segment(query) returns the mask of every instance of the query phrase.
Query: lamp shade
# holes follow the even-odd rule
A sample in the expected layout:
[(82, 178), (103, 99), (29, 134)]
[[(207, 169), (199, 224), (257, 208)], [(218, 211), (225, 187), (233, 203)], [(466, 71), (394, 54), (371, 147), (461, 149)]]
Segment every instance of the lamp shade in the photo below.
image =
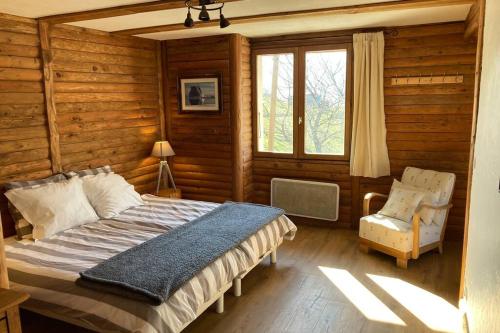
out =
[(161, 157), (166, 157), (175, 155), (175, 153), (172, 148), (168, 141), (156, 141), (154, 145), (152, 152), (152, 156)]

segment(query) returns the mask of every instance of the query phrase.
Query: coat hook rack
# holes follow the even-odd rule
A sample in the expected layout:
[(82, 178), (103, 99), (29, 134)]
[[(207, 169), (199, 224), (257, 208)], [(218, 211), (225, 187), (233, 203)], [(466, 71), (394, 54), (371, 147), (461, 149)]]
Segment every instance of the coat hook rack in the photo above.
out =
[(446, 84), (461, 84), (464, 80), (464, 76), (458, 73), (456, 75), (452, 75), (444, 73), (441, 75), (435, 75), (432, 73), (429, 75), (424, 76), (421, 74), (418, 76), (412, 76), (406, 75), (408, 76), (402, 77), (398, 76), (391, 78), (391, 85), (423, 85)]

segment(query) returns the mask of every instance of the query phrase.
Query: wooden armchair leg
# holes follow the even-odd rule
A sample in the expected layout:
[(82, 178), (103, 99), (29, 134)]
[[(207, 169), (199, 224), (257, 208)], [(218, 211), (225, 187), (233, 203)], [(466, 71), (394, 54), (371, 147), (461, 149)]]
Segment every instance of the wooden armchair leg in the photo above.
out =
[(443, 252), (443, 244), (441, 241), (438, 246), (438, 250), (439, 254), (441, 254), (442, 256)]
[(359, 248), (361, 252), (362, 251), (364, 253), (368, 254), (370, 251), (370, 247), (369, 249), (368, 245), (364, 244), (359, 244)]
[(396, 263), (398, 268), (407, 269), (407, 267), (408, 259), (396, 258)]

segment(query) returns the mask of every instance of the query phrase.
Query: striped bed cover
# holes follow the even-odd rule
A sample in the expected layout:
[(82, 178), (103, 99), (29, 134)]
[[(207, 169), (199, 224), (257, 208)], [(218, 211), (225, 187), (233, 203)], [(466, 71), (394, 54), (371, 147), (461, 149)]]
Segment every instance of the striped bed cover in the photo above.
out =
[(278, 218), (245, 241), (238, 247), (228, 252), (208, 266), (171, 296), (168, 301), (159, 306), (154, 306), (117, 296), (102, 293), (77, 286), (74, 282), (78, 277), (78, 273), (94, 266), (110, 257), (190, 221), (208, 212), (219, 204), (197, 201), (161, 198), (150, 195), (142, 195), (146, 205), (127, 210), (113, 220), (102, 220), (70, 229), (46, 239), (35, 242), (26, 240), (9, 242), (6, 246), (7, 264), (12, 289), (28, 292), (32, 296), (23, 306), (24, 308), (101, 332), (178, 332), (196, 318), (198, 309), (215, 295), (225, 285), (257, 263), (260, 257), (270, 249), (278, 246), (284, 239), (293, 239), (296, 229), (295, 225), (285, 216)]

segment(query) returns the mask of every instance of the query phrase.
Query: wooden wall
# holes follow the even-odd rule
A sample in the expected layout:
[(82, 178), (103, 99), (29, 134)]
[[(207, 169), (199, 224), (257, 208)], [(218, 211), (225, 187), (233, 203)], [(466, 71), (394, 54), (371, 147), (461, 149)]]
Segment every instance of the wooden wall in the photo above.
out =
[[(51, 175), (51, 163), (49, 153), (49, 144), (43, 90), (38, 31), (38, 27), (35, 21), (18, 17), (0, 14), (0, 184), (9, 181), (18, 179), (39, 178)], [(2, 215), (2, 221), (9, 220), (5, 199), (0, 201), (0, 208)], [(13, 225), (5, 225), (4, 230), (5, 234), (13, 234)]]
[[(0, 14), (0, 184), (14, 180), (44, 178), (59, 170), (80, 169), (108, 164), (125, 177), (142, 193), (154, 188), (157, 166), (156, 159), (149, 157), (154, 141), (161, 137), (161, 127), (162, 99), (159, 87), (159, 42), (135, 38), (113, 36), (108, 33), (62, 25), (54, 27), (50, 34), (50, 49), (45, 51), (46, 57), (42, 57), (39, 27), (35, 20)], [(0, 198), (0, 206), (5, 235), (11, 235), (14, 230), (6, 208), (6, 201), (2, 194)], [(47, 106), (53, 101), (52, 125), (59, 134), (57, 147), (53, 147), (53, 136), (49, 137), (48, 115)], [(54, 152), (60, 155), (61, 168), (53, 166)], [(44, 63), (42, 58), (46, 59), (44, 80)]]
[(56, 119), (60, 138), (61, 161), (63, 170), (81, 169), (109, 164), (142, 192), (151, 190), (156, 182), (157, 172), (157, 159), (149, 157), (153, 143), (161, 137), (157, 55), (157, 43), (149, 40), (111, 36), (106, 33), (63, 25), (53, 27), (51, 34), (51, 43), (53, 60), (55, 100), (57, 113)]
[[(244, 200), (266, 204), (270, 202), (270, 179), (277, 177), (333, 182), (341, 187), (339, 221), (329, 226), (357, 227), (361, 211), (364, 194), (372, 191), (387, 192), (394, 177), (400, 178), (405, 166), (412, 166), (457, 173), (457, 184), (446, 237), (457, 239), (462, 236), (463, 230), (473, 95), (475, 52), (475, 42), (470, 42), (464, 38), (465, 27), (463, 22), (451, 23), (386, 29), (385, 76), (385, 97), (387, 136), (392, 172), (391, 176), (378, 179), (350, 177), (348, 162), (319, 161), (255, 157), (251, 159), (251, 118), (241, 123), (242, 129), (237, 144), (244, 146)], [(235, 144), (231, 116), (227, 111), (237, 97), (246, 102), (240, 112), (243, 118), (250, 116), (251, 73), (248, 52), (244, 47), (240, 59), (240, 96), (233, 96), (231, 92), (234, 76), (229, 74), (232, 58), (231, 35), (198, 39), (165, 42), (168, 76), (168, 122), (170, 138), (177, 153), (174, 164), (176, 180), (188, 198), (215, 201), (222, 201), (234, 197), (231, 183), (235, 181), (233, 171), (234, 159), (230, 156)], [(182, 72), (193, 72), (204, 73), (211, 70), (221, 71), (224, 76), (224, 105), (226, 109), (221, 115), (201, 117), (197, 115), (182, 115), (178, 113), (177, 100), (177, 75)], [(355, 30), (346, 31), (270, 37), (250, 40), (252, 49), (297, 45), (312, 45), (320, 43), (350, 43)], [(464, 74), (464, 84), (407, 86), (391, 86), (390, 77), (411, 75), (439, 75), (444, 74)], [(374, 209), (378, 208), (380, 203), (374, 200)]]
[[(244, 133), (245, 137), (238, 137), (239, 145), (238, 151), (242, 152), (240, 164), (244, 169), (245, 179), (249, 179), (251, 156), (251, 122), (249, 69), (249, 42), (240, 35), (224, 35), (222, 36), (166, 41), (163, 45), (166, 68), (165, 100), (167, 116), (167, 134), (176, 154), (173, 160), (173, 169), (176, 185), (181, 188), (184, 198), (220, 202), (237, 198), (234, 190), (235, 176), (235, 151), (233, 126), (239, 126)], [(179, 75), (200, 75), (222, 73), (222, 91), (223, 111), (219, 114), (179, 114), (177, 85)], [(241, 50), (238, 54), (231, 50)], [(238, 86), (242, 89), (233, 89)]]
[[(270, 158), (253, 158), (253, 175), (254, 201), (265, 204), (269, 202), (270, 178), (281, 177), (333, 182), (338, 183), (341, 189), (340, 202), (340, 219), (335, 225), (357, 227), (361, 211), (364, 194), (373, 191), (387, 193), (394, 177), (400, 178), (405, 167), (410, 166), (453, 172), (457, 175), (456, 191), (453, 200), (454, 207), (451, 211), (447, 231), (447, 238), (460, 239), (463, 233), (470, 135), (471, 130), (475, 56), (475, 43), (464, 40), (464, 22), (388, 29), (386, 35), (385, 68), (385, 105), (388, 147), (391, 163), (391, 177), (372, 179), (349, 176), (349, 164), (340, 162), (335, 163), (314, 161)], [(306, 45), (322, 42), (344, 43), (351, 41), (352, 31), (264, 38), (252, 40), (253, 48), (267, 47), (271, 45), (288, 46), (292, 43)], [(416, 75), (442, 75), (443, 73), (464, 75), (464, 84), (408, 86), (391, 86), (390, 78), (397, 76)], [(380, 208), (381, 203), (374, 201), (374, 209)]]
[[(160, 90), (159, 53), (158, 42), (117, 36), (81, 28), (57, 26), (52, 30), (50, 40), (53, 77), (53, 97), (62, 169), (67, 170), (110, 164), (143, 192), (152, 188), (156, 174), (155, 160), (149, 156), (153, 142), (161, 137), (163, 92), (169, 138), (177, 154), (173, 160), (173, 169), (176, 181), (186, 198), (221, 202), (239, 197), (235, 176), (241, 165), (242, 199), (262, 203), (269, 203), (270, 178), (281, 177), (336, 182), (341, 188), (339, 225), (356, 228), (364, 193), (371, 191), (388, 191), (392, 177), (400, 177), (404, 167), (409, 165), (457, 173), (458, 178), (453, 210), (450, 214), (448, 236), (455, 238), (462, 236), (474, 82), (475, 43), (464, 40), (464, 22), (391, 29), (386, 37), (386, 120), (392, 176), (374, 180), (349, 176), (349, 163), (267, 158), (252, 158), (250, 42), (237, 34), (163, 42), (165, 88)], [(34, 20), (1, 15), (0, 20), (0, 156), (0, 183), (8, 180), (44, 177), (52, 173), (51, 155), (38, 26)], [(179, 73), (204, 74), (211, 71), (223, 73), (223, 113), (215, 115), (178, 114), (177, 81)], [(390, 86), (390, 78), (395, 76), (441, 74), (464, 74), (464, 84), (425, 86)], [(351, 31), (267, 38), (267, 43), (277, 46), (290, 44), (290, 40), (302, 43), (317, 43), (316, 38), (342, 43), (352, 39)], [(252, 47), (259, 47), (259, 43), (252, 39)]]
[(242, 39), (241, 54), (241, 82), (240, 91), (242, 102), (243, 102), (241, 111), (242, 123), (241, 137), (243, 172), (243, 201), (251, 201), (253, 196), (253, 153), (252, 130), (252, 105), (251, 101), (252, 95), (251, 68), (251, 50), (249, 41), (245, 38)]
[[(474, 78), (476, 55), (476, 43), (464, 40), (465, 23), (450, 23), (397, 29), (397, 34), (386, 36), (385, 67), (385, 107), (388, 145), (392, 176), (399, 178), (406, 166), (412, 166), (456, 173), (457, 179), (453, 205), (448, 222), (447, 237), (457, 239), (462, 237), (465, 213), (465, 204), (473, 105)], [(391, 86), (389, 78), (397, 76), (441, 75), (444, 73), (454, 75), (458, 73), (464, 75), (464, 84), (408, 86)], [(377, 180), (360, 179), (360, 194), (375, 191), (387, 192), (393, 179), (388, 177)]]

